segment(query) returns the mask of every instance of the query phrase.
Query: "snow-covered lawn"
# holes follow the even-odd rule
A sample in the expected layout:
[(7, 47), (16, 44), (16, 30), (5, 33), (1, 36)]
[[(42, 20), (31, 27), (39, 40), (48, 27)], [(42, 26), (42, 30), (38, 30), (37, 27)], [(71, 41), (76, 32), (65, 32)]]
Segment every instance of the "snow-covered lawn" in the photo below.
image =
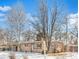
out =
[[(43, 55), (39, 53), (27, 53), (19, 52), (15, 52), (16, 59), (23, 59), (23, 56), (28, 56), (28, 59), (46, 59), (44, 58), (49, 59), (78, 59), (78, 53), (76, 53), (66, 52), (67, 55), (57, 56), (53, 56)], [(11, 52), (6, 52), (8, 51), (4, 52), (0, 52), (0, 59), (9, 59), (10, 53)]]

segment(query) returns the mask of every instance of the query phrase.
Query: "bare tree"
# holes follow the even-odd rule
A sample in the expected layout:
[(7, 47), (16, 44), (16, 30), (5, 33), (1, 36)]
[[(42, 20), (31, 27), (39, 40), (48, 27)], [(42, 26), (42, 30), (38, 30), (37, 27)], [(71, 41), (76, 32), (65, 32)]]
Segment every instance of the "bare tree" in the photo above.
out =
[(0, 41), (4, 41), (5, 39), (4, 40), (5, 34), (4, 36), (5, 32), (3, 29), (0, 29)]
[(75, 23), (73, 25), (72, 31), (71, 32), (74, 36), (78, 38), (78, 17), (79, 16), (75, 17)]
[[(16, 40), (16, 41), (20, 41), (21, 40), (20, 37), (24, 29), (25, 21), (26, 23), (25, 16), (26, 18), (23, 6), (21, 3), (17, 3), (16, 6), (12, 7), (12, 9), (8, 12), (7, 17), (7, 23), (8, 23), (11, 34), (11, 35), (14, 35)], [(12, 36), (12, 37), (13, 37), (14, 36)]]
[(4, 43), (7, 43), (9, 38), (8, 34), (7, 36), (8, 33), (6, 29), (0, 29), (0, 41)]
[[(55, 24), (57, 20), (59, 20), (63, 19), (63, 17), (61, 18), (60, 16), (61, 14), (62, 16), (61, 11), (60, 12), (57, 5), (57, 1), (53, 2), (55, 3), (54, 7), (52, 7), (50, 12), (51, 18), (49, 19), (50, 16), (48, 14), (48, 9), (49, 7), (47, 5), (47, 1), (45, 0), (40, 0), (39, 11), (39, 17), (36, 17), (39, 19), (35, 21), (37, 22), (31, 22), (31, 23), (34, 28), (35, 30), (36, 28), (36, 32), (37, 30), (39, 35), (40, 33), (40, 37), (42, 37), (46, 42), (48, 49), (49, 50), (50, 49), (50, 45), (52, 38), (55, 28), (55, 25), (57, 24)], [(59, 26), (60, 26), (60, 25), (59, 24)], [(40, 38), (40, 40), (41, 40), (41, 39)], [(59, 19), (59, 18), (60, 18), (60, 19)]]
[(22, 41), (30, 41), (35, 40), (36, 36), (35, 38), (35, 34), (34, 31), (33, 31), (29, 29), (30, 30), (26, 30), (23, 34), (24, 40)]

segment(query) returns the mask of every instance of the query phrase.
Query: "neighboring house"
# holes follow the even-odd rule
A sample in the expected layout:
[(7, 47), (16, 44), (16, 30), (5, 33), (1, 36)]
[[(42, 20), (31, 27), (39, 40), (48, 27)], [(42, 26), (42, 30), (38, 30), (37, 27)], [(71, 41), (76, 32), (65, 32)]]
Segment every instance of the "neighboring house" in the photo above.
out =
[(26, 42), (20, 43), (20, 51), (31, 52), (32, 50), (33, 42), (28, 41)]
[[(43, 42), (41, 41), (28, 41), (26, 42), (21, 42), (19, 43), (15, 42), (17, 43), (13, 42), (1, 42), (0, 45), (0, 50), (2, 51), (3, 49), (3, 51), (7, 50), (12, 51), (18, 51), (31, 52), (37, 52), (42, 53), (43, 51), (43, 44), (42, 46)], [(49, 52), (55, 53), (64, 52), (64, 48), (66, 51), (71, 52), (77, 52), (78, 50), (78, 44), (77, 40), (75, 41), (69, 41), (69, 43), (65, 46), (63, 42), (58, 40), (57, 42), (57, 40), (53, 40), (52, 42), (51, 40), (51, 44), (50, 47)], [(67, 47), (67, 50), (66, 49)]]
[(49, 52), (53, 52), (54, 53), (59, 52), (63, 52), (64, 50), (64, 43), (63, 42), (54, 40), (54, 41), (51, 42), (51, 44)]
[(40, 41), (35, 41), (33, 45), (32, 53), (33, 52), (42, 52), (42, 42)]
[(7, 42), (6, 44), (2, 42), (0, 45), (0, 49), (1, 51), (6, 50), (14, 51), (18, 51), (31, 52), (42, 52), (42, 47), (41, 49), (42, 44), (41, 46), (41, 41), (34, 41), (36, 42), (26, 41), (28, 42), (17, 43)]
[(74, 41), (70, 41), (67, 45), (67, 51), (70, 52), (78, 52), (78, 41), (76, 40)]

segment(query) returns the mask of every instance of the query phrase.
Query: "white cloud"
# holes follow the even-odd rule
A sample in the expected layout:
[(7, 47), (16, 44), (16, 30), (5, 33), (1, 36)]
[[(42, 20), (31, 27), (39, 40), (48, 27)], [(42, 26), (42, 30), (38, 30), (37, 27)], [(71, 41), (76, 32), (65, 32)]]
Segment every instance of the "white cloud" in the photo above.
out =
[(0, 6), (0, 11), (7, 12), (5, 11), (11, 10), (11, 7), (9, 6)]
[(69, 18), (69, 28), (72, 28), (78, 24), (77, 21), (78, 23), (78, 13), (74, 14), (70, 14), (68, 18)]
[(33, 22), (38, 21), (38, 18), (35, 16), (33, 16), (29, 13), (26, 14), (26, 19), (29, 21), (27, 22), (32, 21)]
[(74, 24), (78, 19), (78, 14), (71, 14), (69, 17), (71, 25), (72, 24)]

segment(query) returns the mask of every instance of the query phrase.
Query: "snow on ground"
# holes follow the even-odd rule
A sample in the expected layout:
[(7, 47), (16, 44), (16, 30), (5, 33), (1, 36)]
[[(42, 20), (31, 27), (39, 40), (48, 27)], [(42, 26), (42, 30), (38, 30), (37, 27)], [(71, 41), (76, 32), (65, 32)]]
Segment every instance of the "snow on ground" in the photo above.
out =
[[(78, 53), (76, 53), (66, 52), (67, 55), (57, 56), (53, 56), (43, 55), (39, 53), (27, 53), (19, 52), (15, 52), (16, 56), (16, 59), (23, 59), (23, 56), (28, 56), (29, 59), (78, 59)], [(11, 52), (6, 52), (8, 51), (4, 52), (0, 52), (0, 59), (9, 59), (10, 53)]]

